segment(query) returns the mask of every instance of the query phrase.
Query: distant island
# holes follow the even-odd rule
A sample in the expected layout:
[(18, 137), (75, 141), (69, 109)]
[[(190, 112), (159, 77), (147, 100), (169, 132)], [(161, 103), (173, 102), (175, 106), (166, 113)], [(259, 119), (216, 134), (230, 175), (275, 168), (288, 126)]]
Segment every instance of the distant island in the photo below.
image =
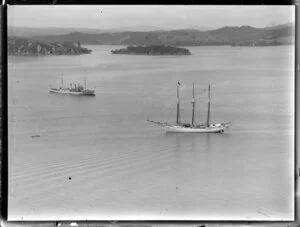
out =
[(54, 43), (47, 43), (28, 38), (14, 37), (8, 37), (8, 55), (17, 56), (34, 56), (57, 55), (74, 55), (87, 54), (91, 52), (92, 51), (86, 48), (82, 48), (80, 42), (76, 45), (72, 43), (68, 42), (61, 43), (61, 44), (53, 42)]
[(126, 48), (114, 50), (111, 51), (112, 54), (120, 54), (139, 55), (191, 55), (190, 51), (187, 49), (183, 48), (175, 47), (160, 45), (152, 45), (148, 46), (129, 46)]

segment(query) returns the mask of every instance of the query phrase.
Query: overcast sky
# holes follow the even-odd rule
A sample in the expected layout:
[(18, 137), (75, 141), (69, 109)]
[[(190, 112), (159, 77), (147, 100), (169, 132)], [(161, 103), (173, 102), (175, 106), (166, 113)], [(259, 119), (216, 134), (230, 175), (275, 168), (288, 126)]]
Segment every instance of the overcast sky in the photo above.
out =
[(64, 6), (20, 6), (9, 6), (8, 11), (8, 18), (9, 26), (44, 27), (62, 27), (83, 28), (112, 29), (125, 27), (146, 26), (153, 26), (166, 29), (176, 29), (183, 28), (204, 27), (219, 28), (223, 26), (235, 26), (248, 25), (256, 27), (263, 27), (290, 22), (294, 22), (294, 6), (200, 6), (143, 6)]

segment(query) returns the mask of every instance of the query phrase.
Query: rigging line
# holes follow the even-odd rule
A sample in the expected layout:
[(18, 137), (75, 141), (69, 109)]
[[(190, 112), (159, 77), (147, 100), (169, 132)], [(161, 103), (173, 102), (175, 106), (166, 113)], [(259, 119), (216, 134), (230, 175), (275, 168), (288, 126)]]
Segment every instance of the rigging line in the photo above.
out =
[(169, 120), (174, 118), (173, 113), (175, 112), (176, 108), (172, 108), (172, 110), (169, 116), (170, 116), (167, 120), (168, 122)]

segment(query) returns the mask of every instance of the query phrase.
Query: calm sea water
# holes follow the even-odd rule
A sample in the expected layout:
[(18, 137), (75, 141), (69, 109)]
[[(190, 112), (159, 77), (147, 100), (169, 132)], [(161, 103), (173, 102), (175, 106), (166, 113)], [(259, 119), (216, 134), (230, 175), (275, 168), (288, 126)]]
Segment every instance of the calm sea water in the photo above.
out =
[[(139, 220), (292, 220), (294, 213), (294, 170), (293, 123), (294, 83), (293, 46), (262, 47), (189, 47), (192, 56), (141, 56), (111, 55), (109, 51), (120, 47), (114, 46), (89, 46), (93, 51), (91, 55), (36, 57), (9, 57), (9, 220), (60, 219)], [(181, 81), (182, 118), (186, 121), (191, 121), (191, 98), (193, 81), (196, 89), (196, 122), (205, 122), (206, 116), (207, 87), (210, 82), (212, 88), (211, 116), (212, 122), (231, 122), (233, 126), (223, 134), (166, 134), (163, 128), (146, 122), (147, 118), (162, 121), (175, 121), (176, 109), (176, 82)], [(96, 97), (80, 97), (48, 93), (49, 86), (59, 86), (62, 73), (65, 85), (83, 81), (84, 69), (87, 77), (87, 86), (96, 90)], [(32, 135), (41, 135), (35, 139)]]

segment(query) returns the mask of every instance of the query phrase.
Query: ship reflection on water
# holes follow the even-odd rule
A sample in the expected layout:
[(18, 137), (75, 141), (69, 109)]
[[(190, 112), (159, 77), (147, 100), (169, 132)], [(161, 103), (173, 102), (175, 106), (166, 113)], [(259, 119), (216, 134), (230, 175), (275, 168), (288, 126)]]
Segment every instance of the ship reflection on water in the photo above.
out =
[[(206, 167), (205, 173), (208, 169), (215, 168), (213, 164), (218, 162), (217, 160), (221, 158), (227, 152), (226, 148), (228, 148), (226, 145), (231, 138), (231, 133), (212, 134), (210, 133), (202, 134), (188, 133), (184, 134), (174, 133), (165, 133), (163, 136), (169, 143), (174, 144), (174, 148), (172, 150), (175, 167), (175, 171), (179, 172), (189, 166), (190, 170), (194, 165), (194, 171), (199, 174), (199, 169), (196, 169), (200, 166)], [(222, 144), (223, 149), (220, 149), (218, 144)], [(219, 153), (223, 153), (219, 158)]]

